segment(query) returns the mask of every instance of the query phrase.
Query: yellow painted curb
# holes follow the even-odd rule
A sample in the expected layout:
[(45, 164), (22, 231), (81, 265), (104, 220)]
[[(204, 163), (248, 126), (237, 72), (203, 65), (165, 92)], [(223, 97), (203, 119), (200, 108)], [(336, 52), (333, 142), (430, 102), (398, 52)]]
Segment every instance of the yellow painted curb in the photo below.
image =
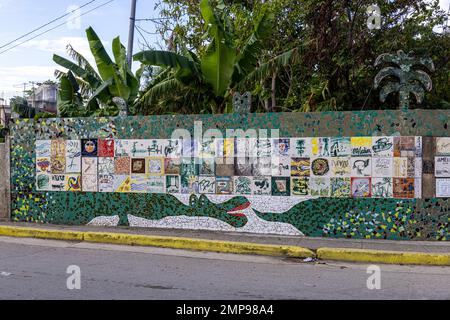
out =
[(260, 244), (209, 240), (174, 237), (152, 236), (118, 233), (90, 232), (40, 229), (4, 226), (0, 226), (0, 236), (23, 237), (49, 239), (71, 241), (83, 241), (95, 243), (104, 243), (126, 245), (148, 246), (199, 251), (208, 251), (226, 253), (263, 255), (272, 256), (300, 258), (306, 258), (315, 256), (314, 252), (306, 248), (295, 246), (283, 246)]
[(423, 265), (450, 266), (450, 254), (429, 253), (411, 252), (381, 251), (375, 250), (355, 249), (333, 248), (321, 248), (317, 250), (317, 258), (321, 260), (332, 260), (356, 262), (365, 262), (387, 264)]

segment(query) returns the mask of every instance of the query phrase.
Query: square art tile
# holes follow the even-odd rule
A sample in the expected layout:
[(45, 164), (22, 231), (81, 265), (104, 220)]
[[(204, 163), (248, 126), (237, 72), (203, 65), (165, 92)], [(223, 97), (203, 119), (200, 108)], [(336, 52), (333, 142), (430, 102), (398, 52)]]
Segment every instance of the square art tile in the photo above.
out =
[(37, 175), (36, 173), (36, 191), (52, 191), (51, 184), (51, 175), (49, 174), (38, 173)]
[(98, 155), (98, 140), (96, 139), (82, 139), (81, 141), (82, 153), (82, 157), (97, 157)]
[(131, 156), (132, 142), (131, 140), (126, 140), (116, 139), (115, 142), (115, 157), (129, 157)]
[(116, 157), (115, 160), (115, 174), (118, 175), (129, 175), (131, 172), (131, 158), (129, 157)]
[(82, 187), (82, 191), (85, 192), (98, 192), (98, 180), (97, 175), (93, 175), (83, 174), (81, 179), (82, 181), (81, 185)]
[(340, 138), (331, 138), (330, 141), (330, 149), (331, 157), (347, 157), (351, 156), (352, 152), (351, 139), (348, 137), (344, 137)]
[(330, 187), (331, 197), (338, 198), (347, 198), (351, 197), (351, 179), (349, 178), (331, 178), (330, 181), (331, 185)]
[(199, 165), (199, 174), (205, 176), (215, 176), (215, 159), (206, 158), (202, 158), (204, 159), (201, 159), (201, 163)]
[(252, 177), (248, 176), (241, 176), (237, 177), (234, 177), (234, 193), (238, 195), (251, 195), (252, 193)]
[(114, 157), (115, 155), (115, 141), (112, 139), (99, 139), (98, 142), (98, 156), (101, 157)]
[(101, 157), (103, 158), (98, 158), (98, 174), (101, 175), (111, 175), (115, 173), (115, 161), (114, 157)]
[(372, 185), (371, 178), (351, 178), (351, 196), (354, 198), (370, 198), (372, 194)]
[(98, 173), (98, 158), (84, 157), (82, 159), (82, 174), (85, 175), (97, 175)]
[(401, 158), (394, 158), (393, 167), (393, 176), (401, 178), (402, 177), (407, 177), (408, 159), (403, 157)]
[(373, 157), (379, 157), (386, 158), (393, 157), (394, 155), (394, 138), (392, 137), (373, 137), (372, 140), (372, 147)]
[(253, 180), (253, 194), (256, 195), (271, 195), (271, 177), (254, 177)]
[(372, 174), (372, 158), (366, 157), (352, 157), (351, 160), (352, 171), (351, 174), (352, 177), (370, 177)]
[(300, 196), (304, 197), (309, 196), (310, 192), (309, 191), (309, 184), (310, 178), (308, 177), (292, 177), (291, 180), (291, 195), (294, 196)]
[(231, 177), (218, 177), (220, 176), (216, 177), (216, 194), (221, 195), (230, 195), (232, 194), (234, 189), (233, 186), (233, 178)]
[(352, 153), (352, 157), (368, 157), (372, 156), (372, 137), (352, 137), (351, 140)]
[(216, 163), (215, 170), (216, 176), (235, 176), (235, 165), (233, 164), (222, 164)]
[(165, 140), (163, 141), (164, 153), (164, 157), (169, 158), (180, 158), (182, 155), (182, 147), (181, 140), (175, 139), (168, 139), (170, 140)]
[(253, 164), (255, 160), (256, 159), (244, 158), (235, 158), (235, 175), (238, 176), (253, 176)]
[(349, 157), (336, 157), (330, 159), (331, 169), (331, 176), (340, 177), (350, 177), (351, 175), (351, 158)]
[(255, 163), (253, 165), (253, 172), (254, 176), (270, 176), (272, 172), (272, 159), (270, 158), (257, 158)]
[(288, 156), (281, 156), (277, 157), (272, 157), (272, 176), (283, 177), (290, 177), (291, 175), (291, 158)]
[(272, 177), (271, 183), (272, 187), (272, 196), (290, 196), (290, 188), (291, 190), (290, 183), (290, 178), (288, 177)]
[(164, 168), (165, 164), (164, 162), (164, 158), (160, 157), (150, 157), (148, 158), (147, 159), (147, 173), (151, 176), (160, 176), (164, 175)]
[(39, 157), (37, 158), (36, 159), (36, 172), (39, 173), (51, 173), (51, 158), (49, 157)]
[(202, 158), (212, 158), (216, 157), (217, 144), (217, 140), (213, 138), (211, 139), (203, 139), (200, 143), (199, 157)]
[[(55, 192), (66, 191), (66, 177), (63, 173), (63, 175), (57, 174), (52, 174), (50, 184), (51, 182), (51, 191)], [(81, 182), (80, 178), (79, 181), (70, 181), (74, 184), (73, 187), (74, 188), (78, 190), (78, 187), (81, 191)], [(78, 182), (80, 182), (79, 188), (76, 184)]]
[(199, 144), (197, 140), (182, 140), (182, 156), (185, 157), (189, 158), (190, 157), (198, 157), (199, 153)]
[(144, 174), (132, 174), (131, 177), (131, 192), (134, 193), (147, 193), (148, 191), (148, 183), (149, 177)]
[(146, 162), (145, 158), (132, 158), (131, 161), (131, 173), (134, 174), (145, 174), (146, 172)]
[(274, 139), (273, 142), (273, 154), (271, 154), (275, 157), (285, 156), (289, 156), (290, 154), (290, 139), (284, 138), (282, 139)]
[(435, 158), (435, 176), (441, 178), (450, 178), (450, 157), (448, 156), (441, 156)]
[(436, 138), (436, 155), (441, 156), (450, 156), (450, 137), (440, 137)]
[(123, 193), (130, 193), (131, 191), (131, 185), (132, 181), (131, 176), (127, 175), (114, 175), (114, 192)]
[(180, 175), (181, 171), (181, 158), (165, 158), (164, 161), (164, 173), (167, 175)]
[(372, 197), (375, 198), (392, 198), (393, 196), (393, 178), (387, 177), (383, 178), (372, 178)]
[(311, 139), (309, 138), (291, 138), (290, 147), (291, 145), (291, 156), (294, 158), (308, 158), (311, 156), (312, 152)]
[(69, 174), (65, 176), (65, 191), (74, 192), (78, 192), (82, 191), (82, 187), (81, 176), (78, 174)]
[[(273, 140), (269, 139), (265, 139), (261, 138), (262, 139), (250, 139), (249, 142), (250, 146), (249, 153), (248, 157), (255, 157), (255, 152), (257, 158), (266, 158), (276, 154), (272, 154), (274, 147)], [(278, 147), (279, 149), (279, 144)]]
[(309, 183), (310, 195), (314, 197), (330, 197), (331, 191), (331, 183), (330, 178), (324, 177), (311, 177)]
[(314, 158), (316, 159), (311, 159), (311, 176), (318, 177), (328, 177), (330, 174), (330, 159), (328, 158)]
[(180, 171), (182, 176), (198, 176), (199, 174), (200, 165), (196, 163), (195, 159), (193, 159), (183, 158), (182, 161), (181, 165), (181, 169)]
[(373, 177), (382, 178), (389, 178), (393, 176), (394, 158), (389, 158), (375, 157), (373, 158), (372, 159), (372, 175)]
[(161, 176), (162, 177), (156, 177), (152, 176), (154, 177), (149, 177), (147, 180), (147, 192), (154, 194), (160, 194), (165, 193), (165, 177)]
[(66, 170), (64, 170), (68, 173), (81, 173), (81, 141), (79, 140), (70, 140), (66, 141)]
[(415, 196), (415, 190), (414, 192), (415, 183), (414, 178), (394, 178), (393, 185), (393, 192), (394, 198), (396, 198), (413, 199)]
[(291, 176), (300, 177), (309, 177), (311, 174), (311, 162), (309, 158), (292, 158), (291, 161)]
[(51, 157), (52, 140), (36, 140), (35, 145), (35, 149), (36, 157), (39, 158), (47, 157)]
[(317, 138), (312, 138), (311, 140), (312, 156), (315, 157), (330, 157), (331, 154), (330, 149), (330, 138), (326, 138), (321, 137)]
[(180, 176), (178, 175), (166, 175), (166, 193), (171, 194), (176, 194), (180, 193)]
[(198, 181), (199, 177), (195, 175), (182, 175), (181, 178), (181, 193), (184, 194), (198, 194), (199, 192), (199, 188)]
[(106, 175), (99, 175), (98, 180), (98, 191), (104, 193), (110, 193), (114, 192), (114, 177), (112, 174), (108, 174)]
[(415, 154), (415, 137), (394, 137), (394, 157), (401, 157), (414, 156)]
[(199, 193), (202, 194), (215, 194), (216, 192), (216, 179), (215, 177), (205, 176), (200, 176), (199, 179)]
[(437, 179), (436, 180), (436, 197), (439, 198), (450, 198), (450, 179), (448, 178), (439, 178)]

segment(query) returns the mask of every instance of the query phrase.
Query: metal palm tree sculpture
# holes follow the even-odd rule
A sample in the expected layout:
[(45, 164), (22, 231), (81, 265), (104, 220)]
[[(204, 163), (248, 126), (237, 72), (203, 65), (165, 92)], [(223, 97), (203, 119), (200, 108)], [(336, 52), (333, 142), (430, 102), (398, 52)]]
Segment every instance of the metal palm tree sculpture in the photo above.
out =
[(400, 109), (409, 110), (410, 99), (410, 94), (414, 94), (419, 105), (423, 102), (425, 95), (425, 90), (431, 91), (432, 87), (432, 81), (430, 77), (425, 71), (418, 69), (418, 67), (424, 67), (432, 73), (435, 69), (432, 59), (420, 59), (413, 57), (411, 53), (406, 54), (401, 50), (394, 54), (383, 54), (378, 57), (375, 63), (375, 67), (385, 63), (396, 65), (383, 68), (376, 76), (374, 82), (375, 89), (377, 89), (385, 78), (390, 77), (394, 77), (398, 78), (398, 82), (389, 82), (381, 88), (380, 95), (380, 101), (385, 102), (388, 95), (395, 92), (399, 92), (400, 100), (399, 104)]

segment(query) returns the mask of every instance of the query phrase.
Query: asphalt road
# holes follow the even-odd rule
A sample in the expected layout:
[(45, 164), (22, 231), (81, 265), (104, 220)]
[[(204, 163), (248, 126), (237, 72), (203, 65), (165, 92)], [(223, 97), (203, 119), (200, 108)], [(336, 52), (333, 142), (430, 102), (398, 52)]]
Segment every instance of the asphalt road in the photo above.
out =
[[(367, 269), (368, 265), (330, 262), (317, 264), (266, 257), (183, 251), (179, 250), (79, 243), (30, 239), (19, 239), (0, 237), (0, 299), (192, 299), (197, 300), (219, 299), (242, 300), (265, 299), (450, 299), (450, 267), (429, 267), (381, 265), (381, 290), (369, 290), (366, 285), (369, 275)], [(81, 290), (67, 290), (67, 280), (71, 275), (66, 273), (69, 265), (78, 265), (81, 271)]]

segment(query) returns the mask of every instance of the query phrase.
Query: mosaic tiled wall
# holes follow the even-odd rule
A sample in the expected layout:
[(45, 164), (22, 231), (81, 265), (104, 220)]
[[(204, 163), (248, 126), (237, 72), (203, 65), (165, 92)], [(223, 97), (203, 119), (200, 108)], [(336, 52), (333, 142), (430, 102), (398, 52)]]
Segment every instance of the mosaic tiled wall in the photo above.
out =
[[(422, 137), (448, 137), (448, 111), (412, 111), (407, 113), (387, 111), (375, 112), (298, 114), (267, 114), (204, 116), (175, 116), (78, 119), (48, 119), (17, 122), (12, 129), (12, 220), (17, 221), (33, 221), (43, 223), (121, 225), (168, 228), (202, 229), (273, 234), (360, 238), (449, 240), (449, 204), (447, 198), (421, 199), (422, 186), (429, 186), (429, 180), (422, 181), (422, 167), (429, 174), (430, 161), (422, 161)], [(246, 139), (227, 139), (211, 144), (210, 140), (171, 140), (174, 129), (187, 129), (195, 137), (195, 121), (201, 121), (204, 130), (215, 129), (225, 134), (228, 129), (278, 129), (281, 137), (259, 144)], [(446, 197), (446, 160), (450, 155), (436, 153), (433, 175), (437, 196)], [(255, 161), (248, 155), (241, 157), (239, 144), (265, 145), (271, 155), (269, 164), (259, 158)], [(437, 150), (445, 150), (447, 139), (436, 139)], [(214, 164), (216, 158), (223, 160), (222, 164)]]

